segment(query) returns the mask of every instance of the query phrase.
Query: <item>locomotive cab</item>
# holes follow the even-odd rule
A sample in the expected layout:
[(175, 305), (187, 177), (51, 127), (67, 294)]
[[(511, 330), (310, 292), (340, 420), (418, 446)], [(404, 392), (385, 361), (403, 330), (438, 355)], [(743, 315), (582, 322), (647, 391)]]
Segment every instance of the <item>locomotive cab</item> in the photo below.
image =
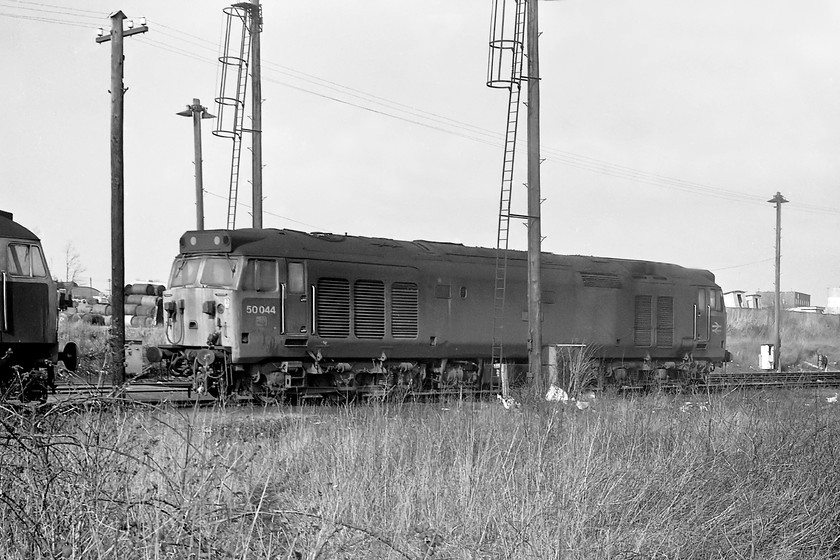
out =
[[(167, 338), (171, 346), (162, 348), (162, 356), (176, 364), (168, 369), (178, 374), (200, 378), (205, 372), (218, 378), (216, 389), (233, 384), (240, 385), (246, 380), (258, 381), (260, 377), (258, 362), (264, 362), (266, 356), (278, 356), (285, 347), (296, 349), (300, 354), (304, 354), (309, 334), (304, 263), (279, 257), (247, 256), (234, 251), (229, 234), (223, 231), (189, 232), (182, 237), (180, 253), (173, 264), (168, 289), (163, 295)], [(195, 388), (207, 388), (207, 383), (199, 381)]]

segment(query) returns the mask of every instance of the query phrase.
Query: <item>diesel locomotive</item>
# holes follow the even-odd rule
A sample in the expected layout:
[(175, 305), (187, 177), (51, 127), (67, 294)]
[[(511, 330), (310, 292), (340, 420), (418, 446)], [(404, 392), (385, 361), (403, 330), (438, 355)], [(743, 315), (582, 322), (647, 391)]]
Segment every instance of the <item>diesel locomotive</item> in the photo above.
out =
[(54, 387), (55, 367), (59, 358), (70, 371), (76, 368), (76, 345), (70, 341), (59, 353), (58, 331), (59, 299), (57, 285), (50, 275), (39, 238), (28, 229), (14, 221), (12, 213), (0, 211), (0, 292), (0, 399), (45, 400), (49, 389)]
[[(412, 241), (271, 229), (187, 231), (182, 237), (163, 299), (168, 344), (146, 352), (164, 375), (192, 377), (195, 389), (217, 395), (236, 393), (285, 395), (290, 397), (379, 394), (397, 389), (416, 394), (498, 391), (499, 368), (491, 364), (496, 250), (443, 242)], [(656, 262), (543, 253), (541, 258), (543, 342), (547, 345), (587, 345), (597, 359), (598, 383), (632, 386), (699, 381), (728, 358), (725, 346), (726, 317), (721, 290), (711, 272)], [(509, 250), (504, 328), (505, 367), (512, 377), (527, 369), (527, 254)]]

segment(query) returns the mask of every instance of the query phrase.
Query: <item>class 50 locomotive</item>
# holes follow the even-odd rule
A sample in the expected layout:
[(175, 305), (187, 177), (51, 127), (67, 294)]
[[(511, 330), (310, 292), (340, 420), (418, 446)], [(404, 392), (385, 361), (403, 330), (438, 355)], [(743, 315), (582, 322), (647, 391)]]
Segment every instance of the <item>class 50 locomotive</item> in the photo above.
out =
[[(390, 390), (424, 394), (496, 393), (500, 374), (491, 354), (491, 330), (494, 319), (495, 250), (452, 243), (371, 238), (267, 229), (189, 231), (182, 236), (163, 304), (169, 344), (149, 350), (149, 356), (167, 375), (193, 378), (194, 390), (217, 395), (234, 392), (281, 393), (288, 395), (377, 395)], [(664, 263), (543, 253), (543, 340), (546, 344), (592, 347), (599, 382), (631, 387), (699, 382), (725, 359), (726, 316), (721, 291), (711, 272)], [(505, 308), (505, 365), (514, 377), (527, 370), (527, 282), (526, 255), (512, 250), (508, 257), (508, 298)]]

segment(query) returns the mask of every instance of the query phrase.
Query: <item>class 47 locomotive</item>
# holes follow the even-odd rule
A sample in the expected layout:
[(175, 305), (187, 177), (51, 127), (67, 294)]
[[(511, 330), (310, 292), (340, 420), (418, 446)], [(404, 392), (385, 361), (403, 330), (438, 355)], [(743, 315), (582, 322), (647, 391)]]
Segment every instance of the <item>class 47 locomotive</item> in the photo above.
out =
[(55, 370), (60, 360), (69, 371), (76, 368), (77, 352), (75, 343), (69, 341), (60, 352), (58, 339), (59, 297), (57, 285), (50, 274), (39, 238), (26, 228), (13, 220), (12, 213), (0, 211), (0, 399), (27, 401), (46, 401), (47, 393), (55, 388)]

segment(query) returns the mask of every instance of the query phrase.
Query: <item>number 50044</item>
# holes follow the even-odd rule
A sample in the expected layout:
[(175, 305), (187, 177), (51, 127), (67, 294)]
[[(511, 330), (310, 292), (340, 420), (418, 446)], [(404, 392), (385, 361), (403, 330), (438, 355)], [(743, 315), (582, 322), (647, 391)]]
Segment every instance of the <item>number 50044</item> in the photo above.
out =
[(245, 314), (276, 314), (276, 306), (270, 305), (272, 306), (252, 305), (245, 305)]

